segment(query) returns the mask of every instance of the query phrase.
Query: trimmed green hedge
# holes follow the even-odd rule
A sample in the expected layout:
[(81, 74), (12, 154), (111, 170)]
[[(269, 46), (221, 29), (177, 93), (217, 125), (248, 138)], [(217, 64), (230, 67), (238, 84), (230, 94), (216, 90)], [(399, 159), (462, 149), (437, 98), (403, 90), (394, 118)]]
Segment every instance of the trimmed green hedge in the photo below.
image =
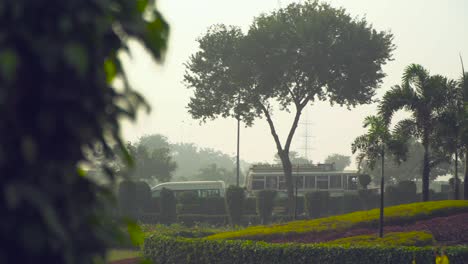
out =
[[(434, 263), (433, 247), (394, 247), (372, 246), (333, 245), (321, 244), (297, 244), (293, 243), (281, 244), (270, 244), (263, 242), (231, 240), (217, 240), (176, 238), (153, 235), (146, 239), (143, 248), (143, 256), (151, 260), (156, 264), (196, 264), (205, 263), (228, 264), (256, 264), (260, 263), (277, 264), (287, 264), (291, 263), (298, 264), (323, 263), (332, 264), (373, 264), (410, 263), (414, 258), (417, 264)], [(451, 264), (463, 264), (468, 258), (468, 246), (458, 246), (456, 247), (448, 247), (445, 251), (449, 258)]]
[[(374, 210), (356, 212), (348, 214), (310, 220), (293, 221), (286, 224), (273, 225), (269, 226), (254, 226), (242, 230), (216, 234), (209, 237), (213, 239), (241, 239), (268, 240), (269, 238), (290, 236), (297, 234), (326, 232), (329, 231), (342, 231), (357, 227), (375, 227), (378, 225), (379, 213), (379, 209), (372, 209)], [(448, 201), (439, 201), (415, 203), (389, 207), (385, 207), (385, 225), (395, 225), (412, 223), (418, 220), (428, 219), (438, 216), (445, 216), (456, 213), (468, 212), (468, 201), (456, 200)]]
[(225, 194), (226, 208), (228, 213), (230, 224), (234, 226), (236, 225), (240, 225), (243, 213), (243, 205), (245, 198), (245, 190), (239, 186), (235, 186), (231, 185), (226, 189)]
[(177, 215), (177, 222), (185, 225), (190, 227), (200, 223), (203, 223), (218, 226), (223, 226), (228, 224), (229, 223), (229, 219), (228, 215), (212, 215), (190, 214), (180, 214), (182, 215)]
[(381, 238), (376, 235), (364, 235), (348, 237), (342, 238), (327, 242), (327, 244), (341, 244), (364, 245), (368, 246), (372, 245), (395, 246), (429, 246), (434, 244), (435, 240), (432, 234), (428, 232), (420, 231), (412, 231), (410, 232), (394, 232), (386, 234)]

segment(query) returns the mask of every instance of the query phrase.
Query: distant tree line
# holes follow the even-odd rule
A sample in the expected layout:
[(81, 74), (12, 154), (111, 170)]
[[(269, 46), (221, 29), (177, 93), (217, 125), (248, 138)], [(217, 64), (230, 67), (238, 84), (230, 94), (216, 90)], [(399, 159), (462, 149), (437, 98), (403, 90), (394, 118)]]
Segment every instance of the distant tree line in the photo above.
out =
[[(174, 181), (205, 180), (220, 180), (224, 181), (228, 184), (236, 184), (236, 168), (235, 157), (229, 155), (209, 148), (202, 148), (192, 143), (170, 143), (167, 137), (159, 134), (147, 135), (140, 138), (135, 142), (129, 142), (126, 144), (128, 153), (133, 159), (133, 166), (128, 166), (124, 159), (124, 155), (120, 155), (111, 159), (107, 159), (98, 151), (93, 158), (96, 163), (102, 164), (106, 164), (121, 177), (136, 181), (142, 180), (148, 182), (151, 186), (161, 182)], [(243, 170), (248, 168), (249, 164), (241, 160), (241, 167), (240, 182), (243, 183), (244, 179), (244, 174)]]

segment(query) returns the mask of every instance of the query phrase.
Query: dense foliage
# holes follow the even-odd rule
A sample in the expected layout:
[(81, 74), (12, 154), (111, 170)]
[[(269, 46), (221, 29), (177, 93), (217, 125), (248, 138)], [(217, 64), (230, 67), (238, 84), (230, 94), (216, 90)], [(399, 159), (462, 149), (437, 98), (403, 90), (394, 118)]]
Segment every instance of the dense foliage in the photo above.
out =
[[(127, 40), (133, 38), (145, 47), (151, 56), (159, 60), (163, 55), (168, 37), (168, 26), (156, 8), (153, 0), (97, 0), (35, 1), (20, 0), (0, 2), (0, 148), (1, 191), (0, 208), (2, 219), (0, 223), (0, 263), (90, 263), (98, 256), (104, 257), (106, 245), (111, 237), (108, 232), (112, 226), (103, 216), (106, 212), (104, 202), (111, 195), (109, 190), (97, 184), (78, 168), (78, 162), (86, 160), (84, 148), (93, 149), (96, 144), (101, 144), (109, 155), (109, 144), (116, 143), (123, 147), (119, 134), (119, 120), (126, 118), (134, 119), (137, 110), (146, 105), (141, 96), (129, 86), (118, 56), (119, 52), (128, 52)], [(119, 90), (113, 81), (119, 79)]]
[[(414, 260), (418, 263), (434, 263), (434, 253), (433, 248), (429, 247), (420, 248), (416, 247), (367, 246), (339, 245), (317, 244), (309, 245), (289, 243), (285, 244), (270, 244), (262, 242), (246, 241), (214, 240), (179, 238), (153, 235), (146, 239), (143, 248), (143, 255), (155, 263), (178, 264), (218, 263), (222, 264), (241, 263), (250, 264), (265, 263), (280, 264), (293, 263), (304, 264), (314, 263), (341, 264), (345, 263), (352, 264), (369, 264), (380, 263), (384, 264), (401, 263), (410, 263)], [(447, 247), (445, 252), (450, 259), (450, 263), (463, 264), (468, 257), (468, 248), (465, 246)]]
[(358, 177), (358, 181), (361, 186), (363, 189), (367, 189), (367, 187), (370, 183), (371, 182), (371, 178), (370, 175), (366, 174), (360, 174)]
[(343, 155), (335, 153), (327, 156), (324, 161), (324, 163), (329, 164), (333, 163), (336, 170), (338, 171), (342, 171), (351, 164), (351, 158), (348, 156)]
[[(217, 234), (209, 237), (211, 239), (244, 239), (267, 240), (272, 239), (276, 237), (293, 236), (298, 234), (327, 232), (332, 230), (343, 231), (358, 227), (367, 226), (377, 226), (379, 215), (379, 208), (367, 211), (361, 211), (348, 214), (310, 220), (293, 221), (286, 224), (266, 226), (253, 226), (242, 230)], [(435, 201), (431, 202), (407, 204), (389, 207), (385, 208), (385, 223), (389, 225), (393, 225), (413, 223), (419, 220), (451, 214), (468, 212), (468, 201)]]
[(328, 213), (329, 201), (330, 196), (329, 192), (325, 191), (319, 191), (315, 192), (309, 192), (305, 193), (304, 198), (305, 205), (304, 205), (307, 215), (311, 218), (317, 218)]
[(245, 198), (245, 190), (242, 188), (237, 186), (231, 185), (226, 190), (225, 196), (226, 208), (229, 216), (230, 224), (233, 225), (240, 225), (243, 212), (243, 206)]
[[(160, 166), (162, 172), (170, 172), (162, 175), (170, 175), (161, 178), (156, 172), (151, 175), (157, 176), (158, 181), (165, 181), (170, 178), (174, 181), (205, 180), (223, 180), (227, 184), (236, 184), (235, 160), (232, 156), (210, 148), (205, 148), (192, 143), (171, 143), (165, 135), (157, 134), (151, 134), (140, 137), (136, 142), (132, 144), (136, 149), (143, 148), (149, 153), (166, 153), (159, 162), (164, 166)], [(240, 182), (243, 182), (244, 175), (241, 171), (245, 169), (249, 166), (245, 161), (241, 160), (241, 169)], [(156, 166), (149, 166), (149, 168), (156, 168)], [(176, 168), (172, 166), (175, 162)], [(136, 163), (143, 163), (137, 160)]]

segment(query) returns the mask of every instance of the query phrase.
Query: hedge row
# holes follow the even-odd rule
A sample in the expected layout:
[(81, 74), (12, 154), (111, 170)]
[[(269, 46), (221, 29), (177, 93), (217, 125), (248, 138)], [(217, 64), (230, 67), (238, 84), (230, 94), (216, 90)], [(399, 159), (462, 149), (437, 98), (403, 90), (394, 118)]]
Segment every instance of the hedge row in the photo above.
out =
[[(214, 226), (225, 226), (229, 224), (229, 219), (227, 214), (219, 215), (188, 214), (178, 214), (177, 217), (177, 222), (189, 227), (197, 225), (202, 223), (207, 224)], [(162, 223), (160, 214), (152, 213), (147, 213), (145, 214), (141, 214), (138, 219), (141, 223), (150, 224), (155, 224)], [(243, 215), (241, 219), (241, 226), (261, 225), (261, 220), (260, 216), (256, 215)], [(291, 216), (283, 215), (275, 215), (271, 217), (271, 221), (277, 223), (281, 223), (288, 222), (293, 220)]]
[(413, 231), (409, 232), (393, 232), (386, 234), (381, 238), (374, 234), (372, 235), (363, 235), (347, 237), (342, 238), (334, 240), (327, 242), (327, 244), (341, 244), (364, 245), (368, 246), (373, 245), (398, 246), (419, 246), (417, 247), (434, 245), (435, 240), (432, 234), (428, 232), (424, 231)]
[[(259, 263), (280, 264), (292, 263), (299, 264), (321, 263), (334, 264), (370, 264), (379, 263), (383, 264), (398, 263), (410, 263), (414, 260), (418, 263), (434, 263), (434, 252), (432, 247), (394, 247), (372, 246), (333, 245), (321, 244), (297, 244), (293, 243), (283, 244), (270, 244), (263, 242), (248, 241), (216, 240), (177, 238), (153, 235), (146, 239), (143, 248), (143, 256), (157, 264), (193, 264), (206, 263), (229, 264), (255, 264)], [(468, 246), (458, 246), (445, 248), (445, 252), (448, 256), (451, 264), (464, 264), (468, 258)]]
[[(310, 233), (317, 233), (331, 231), (342, 231), (358, 227), (364, 227), (368, 228), (377, 226), (379, 217), (379, 208), (373, 210), (356, 212), (348, 214), (311, 220), (295, 221), (280, 225), (262, 226), (254, 226), (242, 230), (216, 234), (210, 237), (213, 239), (243, 239), (266, 240), (273, 238), (292, 236), (299, 234)], [(468, 212), (468, 201), (454, 200), (450, 201), (442, 201), (415, 203), (389, 207), (385, 208), (385, 225), (397, 225), (413, 223), (417, 221), (436, 217)]]

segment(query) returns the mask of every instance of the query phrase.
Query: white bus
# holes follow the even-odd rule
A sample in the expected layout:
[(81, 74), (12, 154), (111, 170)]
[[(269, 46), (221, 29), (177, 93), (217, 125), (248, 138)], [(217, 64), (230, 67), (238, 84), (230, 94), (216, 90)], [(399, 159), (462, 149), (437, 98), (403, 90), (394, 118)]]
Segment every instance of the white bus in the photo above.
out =
[[(292, 173), (293, 179), (293, 184), (296, 189), (297, 186), (298, 195), (302, 196), (306, 191), (329, 191), (331, 196), (340, 196), (348, 192), (357, 192), (358, 186), (358, 177), (360, 174), (354, 171), (336, 171), (333, 164), (307, 164), (305, 165), (293, 165)], [(254, 191), (266, 189), (277, 190), (285, 195), (286, 190), (284, 174), (282, 166), (278, 165), (253, 165), (248, 172), (245, 185), (248, 192), (253, 193)]]
[(224, 197), (225, 191), (225, 185), (224, 181), (186, 181), (184, 182), (168, 182), (159, 184), (155, 186), (151, 189), (152, 195), (154, 197), (159, 197), (160, 191), (164, 188), (172, 190), (177, 195), (182, 192), (194, 192), (200, 197)]

